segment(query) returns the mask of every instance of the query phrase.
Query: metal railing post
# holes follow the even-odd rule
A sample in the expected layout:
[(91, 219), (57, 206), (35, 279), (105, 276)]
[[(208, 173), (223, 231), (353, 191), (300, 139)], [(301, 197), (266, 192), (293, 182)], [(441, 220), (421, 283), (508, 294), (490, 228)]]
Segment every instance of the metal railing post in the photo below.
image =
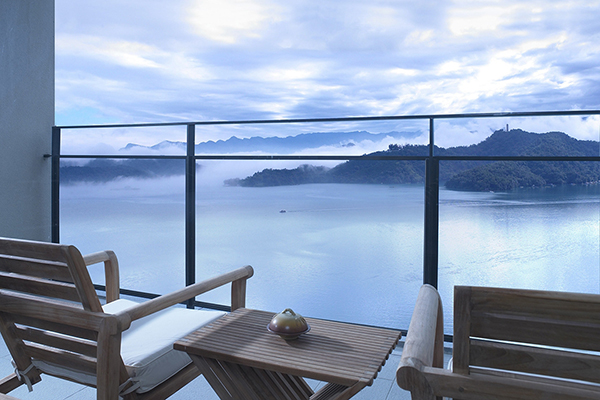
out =
[[(186, 247), (185, 268), (185, 281), (186, 286), (190, 285), (195, 283), (195, 261), (196, 229), (195, 223), (196, 215), (196, 171), (195, 148), (195, 124), (187, 124), (187, 145), (186, 162), (185, 215)], [(194, 308), (195, 297), (188, 300), (187, 307)]]
[(60, 227), (59, 223), (60, 213), (60, 158), (61, 136), (61, 129), (58, 127), (52, 127), (52, 142), (51, 165), (51, 239), (53, 243), (59, 243), (60, 237)]
[(424, 230), (424, 254), (423, 283), (432, 285), (437, 288), (438, 282), (438, 264), (439, 218), (439, 159), (435, 158), (434, 151), (434, 119), (430, 117), (430, 126), (429, 155), (426, 161), (425, 203)]

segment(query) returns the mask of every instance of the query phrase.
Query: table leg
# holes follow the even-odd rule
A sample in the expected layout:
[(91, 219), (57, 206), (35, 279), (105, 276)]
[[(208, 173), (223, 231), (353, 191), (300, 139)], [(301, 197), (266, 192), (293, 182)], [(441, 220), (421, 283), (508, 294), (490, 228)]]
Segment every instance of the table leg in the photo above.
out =
[(310, 400), (348, 400), (356, 394), (366, 386), (364, 383), (358, 383), (352, 386), (345, 386), (337, 384), (332, 383), (328, 383), (319, 390), (312, 396), (311, 395)]
[(219, 397), (222, 400), (230, 400), (240, 398), (242, 394), (237, 391), (237, 387), (231, 380), (229, 376), (216, 365), (213, 360), (203, 358), (198, 356), (190, 355), (194, 363)]
[(300, 377), (264, 370), (197, 356), (189, 355), (221, 400), (278, 400), (282, 399), (299, 400), (308, 400), (313, 392), (307, 383)]

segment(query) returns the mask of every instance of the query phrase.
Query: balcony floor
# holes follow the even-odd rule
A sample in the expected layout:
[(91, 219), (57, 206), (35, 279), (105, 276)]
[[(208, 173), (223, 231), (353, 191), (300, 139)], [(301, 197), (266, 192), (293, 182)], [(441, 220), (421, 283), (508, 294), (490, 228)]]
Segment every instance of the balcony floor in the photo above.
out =
[[(23, 400), (46, 400), (50, 399), (57, 400), (96, 400), (96, 394), (95, 389), (45, 375), (40, 383), (36, 384), (32, 392), (28, 392), (26, 386), (21, 386), (9, 394)], [(400, 388), (395, 382), (395, 373), (401, 356), (402, 342), (392, 353), (371, 387), (365, 388), (352, 399), (363, 400), (379, 399), (392, 400), (410, 400), (410, 393)], [(190, 400), (194, 399), (218, 400), (218, 398), (204, 378), (200, 376), (170, 398), (174, 400)], [(0, 340), (0, 378), (8, 375), (13, 372), (11, 364), (11, 357), (3, 341)], [(309, 384), (315, 389), (322, 385), (322, 382), (310, 380)], [(446, 359), (451, 355), (446, 354)]]

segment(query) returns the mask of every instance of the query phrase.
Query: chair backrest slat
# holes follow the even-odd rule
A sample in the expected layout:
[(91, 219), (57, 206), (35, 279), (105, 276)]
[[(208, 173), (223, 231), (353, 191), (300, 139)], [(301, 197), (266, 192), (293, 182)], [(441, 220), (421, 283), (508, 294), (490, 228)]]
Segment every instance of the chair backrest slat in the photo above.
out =
[(28, 316), (17, 314), (4, 314), (8, 317), (9, 316), (14, 323), (25, 327), (29, 327), (47, 331), (54, 332), (72, 337), (75, 337), (93, 341), (97, 340), (97, 332), (91, 330), (57, 322), (42, 320), (38, 318), (33, 318)]
[(34, 344), (26, 347), (26, 351), (29, 356), (38, 360), (48, 361), (55, 365), (80, 372), (83, 372), (89, 375), (96, 375), (96, 358), (87, 357), (79, 354), (61, 351), (54, 348), (39, 346)]
[[(93, 311), (103, 311), (82, 256), (78, 250), (73, 246), (59, 244), (12, 239), (0, 238), (0, 268), (1, 274), (10, 276), (14, 274), (21, 276), (27, 276), (46, 280), (48, 291), (44, 293), (41, 284), (34, 284), (30, 286), (17, 280), (5, 280), (4, 283), (0, 282), (0, 289), (5, 289), (22, 291), (48, 297), (73, 300), (80, 302), (85, 309)], [(66, 282), (73, 283), (75, 291), (78, 295), (76, 299), (66, 288), (59, 285), (53, 285), (53, 282)]]
[(49, 279), (42, 279), (21, 275), (0, 273), (0, 288), (10, 288), (10, 290), (37, 295), (72, 301), (81, 304), (81, 300), (78, 292), (74, 284), (48, 280)]
[(565, 293), (533, 290), (472, 287), (470, 298), (471, 336), (501, 340), (586, 350), (600, 351), (600, 342), (597, 337), (600, 332), (600, 296), (588, 294)]
[(583, 324), (575, 321), (555, 320), (534, 315), (524, 315), (471, 312), (471, 336), (485, 338), (523, 343), (527, 343), (584, 350), (600, 351), (600, 343), (598, 339), (600, 331), (600, 321), (592, 324)]
[(61, 262), (66, 262), (64, 250), (64, 245), (52, 243), (47, 243), (5, 238), (0, 238), (0, 253), (5, 254), (28, 258), (38, 259)]
[[(15, 293), (8, 291), (0, 290), (0, 312), (4, 315), (9, 316), (11, 320), (18, 324), (28, 325), (43, 329), (60, 331), (62, 326), (74, 327), (75, 332), (80, 329), (97, 331), (101, 328), (103, 313), (97, 313), (82, 309), (72, 303), (59, 300), (56, 300), (19, 293)], [(67, 334), (72, 334), (67, 332), (61, 332)]]
[(83, 330), (79, 330), (76, 336), (70, 335), (67, 337), (55, 333), (50, 331), (35, 329), (31, 327), (17, 328), (16, 336), (25, 341), (33, 343), (37, 343), (46, 346), (81, 354), (90, 357), (96, 357), (97, 345), (94, 340), (87, 340), (82, 338), (91, 338), (95, 336), (91, 331), (86, 332)]
[(4, 254), (0, 254), (0, 271), (8, 273), (14, 273), (42, 278), (51, 279), (67, 282), (72, 282), (73, 280), (67, 264), (63, 262), (51, 261), (13, 256)]
[(543, 375), (600, 383), (600, 310), (600, 295), (516, 289), (456, 286), (455, 291), (455, 332), (454, 361), (459, 373), (468, 373), (469, 366), (474, 366)]
[(471, 365), (502, 370), (508, 370), (532, 374), (552, 376), (568, 379), (582, 380), (591, 382), (600, 383), (600, 359), (597, 355), (573, 352), (549, 348), (542, 348), (506, 343), (502, 343), (471, 339), (470, 350)]

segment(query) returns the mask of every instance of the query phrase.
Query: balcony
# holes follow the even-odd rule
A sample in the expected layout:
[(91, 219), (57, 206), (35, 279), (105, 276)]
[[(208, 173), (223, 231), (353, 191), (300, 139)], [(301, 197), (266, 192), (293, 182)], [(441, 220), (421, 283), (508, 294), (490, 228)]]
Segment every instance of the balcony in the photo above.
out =
[[(418, 264), (419, 276), (411, 281), (397, 284), (404, 293), (401, 301), (396, 297), (385, 297), (387, 293), (372, 293), (366, 297), (383, 297), (385, 304), (398, 303), (382, 312), (393, 317), (378, 324), (380, 309), (367, 310), (365, 319), (353, 319), (352, 306), (336, 315), (334, 307), (318, 316), (323, 318), (342, 319), (354, 322), (386, 326), (406, 330), (412, 309), (411, 298), (416, 298), (416, 292), (421, 283), (429, 283), (447, 290), (453, 283), (447, 268), (440, 275), (440, 254), (452, 235), (441, 236), (440, 232), (448, 228), (442, 225), (446, 220), (439, 214), (447, 205), (457, 200), (440, 186), (440, 170), (447, 163), (462, 161), (481, 162), (599, 162), (600, 156), (575, 156), (566, 154), (517, 156), (503, 154), (479, 156), (436, 155), (436, 144), (440, 137), (435, 128), (437, 123), (448, 120), (498, 118), (504, 126), (505, 119), (568, 117), (580, 118), (590, 115), (599, 115), (599, 111), (576, 112), (444, 115), (271, 121), (193, 122), (177, 124), (153, 124), (57, 127), (53, 128), (53, 153), (48, 155), (53, 164), (53, 239), (58, 242), (75, 233), (69, 231), (73, 226), (64, 223), (63, 218), (73, 221), (73, 209), (65, 205), (63, 195), (74, 190), (61, 186), (60, 175), (61, 162), (76, 160), (102, 159), (113, 160), (178, 160), (185, 172), (180, 182), (181, 210), (178, 238), (183, 242), (177, 245), (181, 252), (178, 256), (179, 271), (175, 275), (182, 280), (167, 284), (190, 285), (198, 278), (213, 271), (203, 269), (206, 263), (198, 249), (200, 235), (203, 213), (199, 215), (198, 206), (205, 198), (205, 189), (199, 184), (203, 175), (198, 176), (196, 165), (218, 161), (266, 165), (286, 162), (301, 163), (307, 162), (336, 163), (347, 161), (370, 162), (416, 161), (427, 167), (424, 184), (412, 186), (411, 190), (421, 193), (419, 209), (421, 227), (418, 231), (422, 253), (414, 257), (413, 264)], [(392, 121), (405, 123), (416, 121), (426, 126), (428, 153), (411, 156), (402, 155), (310, 154), (249, 154), (252, 152), (233, 154), (198, 154), (194, 146), (198, 142), (197, 129), (222, 125), (247, 127), (279, 125), (354, 123), (359, 124)], [(156, 155), (83, 154), (63, 153), (60, 146), (66, 144), (65, 136), (73, 132), (84, 134), (102, 129), (148, 129), (162, 127), (185, 129), (186, 153), (174, 155)], [(78, 399), (95, 398), (95, 390), (45, 377), (45, 381), (35, 386), (33, 393), (27, 395), (25, 386), (10, 394), (25, 399), (50, 398)], [(390, 399), (408, 399), (410, 395), (395, 384), (395, 372), (402, 349), (400, 345), (392, 355), (373, 386), (356, 395), (357, 399), (383, 398)], [(258, 281), (280, 284), (290, 278), (288, 274), (278, 275), (276, 271), (271, 270), (261, 276), (260, 265), (254, 265), (258, 272), (249, 283), (249, 293), (255, 283), (259, 288), (250, 298), (248, 306), (271, 309), (279, 306), (270, 299), (265, 301), (267, 288)], [(201, 398), (217, 398), (202, 376), (172, 397), (176, 399)], [(126, 272), (131, 275), (126, 281), (134, 286), (124, 285), (123, 295), (151, 298), (165, 289), (159, 286), (137, 287), (135, 276), (143, 271), (131, 269)], [(2, 373), (10, 373), (10, 357), (5, 347), (0, 352)], [(222, 308), (217, 297), (208, 301), (199, 298), (192, 306)], [(91, 210), (85, 198), (69, 198), (69, 205), (77, 204)], [(394, 320), (394, 311), (402, 309), (402, 315)], [(497, 281), (498, 285), (507, 285), (502, 276)], [(97, 289), (102, 293), (103, 287), (100, 281)], [(259, 306), (253, 305), (253, 300), (259, 301)], [(320, 382), (311, 382), (316, 388)], [(125, 253), (124, 259), (133, 257)], [(228, 250), (235, 251), (234, 245)], [(366, 261), (361, 262), (369, 268)], [(449, 325), (447, 333), (452, 332)]]
[[(277, 247), (281, 242), (274, 240), (260, 252), (281, 257), (262, 257), (253, 263), (258, 270), (249, 287), (249, 306), (277, 311), (295, 301), (307, 315), (406, 329), (419, 286), (424, 282), (436, 284), (448, 305), (452, 285), (477, 283), (534, 288), (551, 284), (551, 289), (599, 292), (600, 282), (599, 260), (600, 224), (598, 184), (579, 188), (577, 195), (558, 187), (540, 191), (520, 191), (518, 196), (504, 193), (480, 193), (468, 196), (443, 189), (439, 177), (447, 166), (457, 162), (557, 163), (598, 163), (600, 152), (586, 156), (565, 154), (514, 156), (504, 153), (482, 156), (443, 155), (437, 152), (435, 145), (446, 147), (453, 141), (453, 123), (468, 120), (494, 120), (498, 128), (537, 118), (547, 121), (568, 118), (597, 121), (591, 130), (598, 133), (599, 110), (558, 112), (433, 115), (269, 121), (213, 121), (155, 124), (53, 127), (53, 149), (46, 163), (40, 162), (41, 152), (49, 152), (50, 127), (54, 118), (54, 2), (41, 1), (32, 6), (11, 2), (3, 4), (4, 17), (3, 50), (8, 56), (2, 68), (9, 107), (0, 108), (4, 136), (3, 173), (8, 178), (3, 198), (3, 227), (25, 226), (18, 234), (48, 237), (47, 167), (53, 162), (52, 228), (54, 241), (73, 242), (88, 251), (119, 247), (125, 243), (104, 223), (108, 214), (128, 227), (126, 240), (139, 242), (132, 253), (116, 249), (123, 265), (123, 295), (144, 298), (194, 282), (222, 267), (206, 252), (226, 235), (205, 228), (218, 226), (219, 218), (233, 215), (229, 198), (212, 197), (200, 183), (208, 176), (195, 165), (221, 162), (236, 165), (282, 168), (307, 162), (331, 165), (342, 162), (417, 162), (428, 168), (424, 182), (410, 186), (371, 185), (359, 192), (377, 200), (368, 217), (379, 216), (377, 228), (366, 231), (357, 223), (353, 242), (338, 239), (353, 217), (351, 201), (336, 211), (343, 223), (330, 230), (322, 229), (308, 236), (307, 248), (290, 255), (290, 247)], [(369, 129), (370, 125), (416, 127), (427, 138), (409, 143), (429, 146), (425, 153), (411, 156), (362, 157), (362, 153), (306, 153), (298, 154), (270, 152), (229, 154), (196, 152), (193, 143), (217, 139), (210, 135), (217, 129), (230, 127), (246, 132), (291, 127), (296, 133), (329, 130)], [(182, 170), (173, 194), (178, 199), (171, 208), (161, 206), (163, 192), (140, 205), (139, 187), (123, 185), (107, 189), (129, 196), (130, 211), (142, 210), (175, 217), (155, 222), (153, 240), (142, 240), (140, 233), (148, 229), (148, 222), (118, 214), (110, 206), (102, 208), (94, 201), (106, 195), (105, 187), (97, 187), (91, 196), (82, 195), (73, 187), (61, 186), (60, 163), (94, 160), (175, 160)], [(284, 200), (304, 201), (309, 196), (320, 208), (293, 208), (274, 205), (266, 221), (254, 208), (241, 216), (237, 240), (222, 246), (219, 253), (229, 257), (221, 262), (229, 268), (249, 261), (246, 257), (253, 244), (246, 241), (242, 251), (239, 240), (260, 233), (260, 224), (275, 223), (285, 217), (304, 223), (308, 217), (327, 223), (333, 221), (322, 217), (331, 209), (326, 190), (308, 192), (304, 198), (288, 195)], [(121, 155), (109, 152), (78, 153), (67, 149), (81, 137), (96, 137), (101, 144), (103, 131), (164, 129), (163, 139), (187, 142), (187, 149), (177, 154)], [(24, 386), (10, 394), (23, 399), (95, 399), (95, 390), (46, 377), (30, 394)], [(403, 348), (398, 346), (373, 386), (355, 398), (409, 398), (392, 379)], [(333, 284), (323, 273), (328, 262), (342, 257), (348, 265), (361, 265), (361, 275), (346, 273), (343, 284)], [(171, 398), (216, 398), (202, 376)], [(276, 270), (282, 266), (302, 265), (304, 280), (291, 289), (281, 283), (289, 282), (290, 274)], [(12, 373), (9, 354), (3, 343), (0, 347), (0, 373)], [(153, 280), (140, 266), (153, 265), (173, 267)], [(220, 296), (199, 299), (189, 306), (222, 307)], [(160, 247), (169, 249), (169, 265), (143, 249)], [(324, 251), (321, 245), (334, 238), (335, 251)], [(487, 252), (473, 253), (482, 241), (490, 244)], [(386, 249), (385, 256), (374, 260), (372, 251)], [(270, 239), (286, 234), (288, 238), (297, 232), (274, 232)], [(411, 198), (411, 207), (398, 206), (400, 200)], [(102, 293), (102, 278), (96, 273), (98, 291)], [(214, 204), (222, 205), (226, 213), (216, 213)], [(308, 297), (302, 289), (315, 287), (320, 284)], [(167, 227), (175, 226), (176, 234), (166, 234)], [(351, 191), (337, 197), (348, 200)], [(565, 218), (563, 212), (568, 209), (573, 218)], [(94, 225), (85, 218), (95, 215)], [(574, 241), (560, 240), (567, 235)], [(373, 129), (384, 133), (391, 129)]]

